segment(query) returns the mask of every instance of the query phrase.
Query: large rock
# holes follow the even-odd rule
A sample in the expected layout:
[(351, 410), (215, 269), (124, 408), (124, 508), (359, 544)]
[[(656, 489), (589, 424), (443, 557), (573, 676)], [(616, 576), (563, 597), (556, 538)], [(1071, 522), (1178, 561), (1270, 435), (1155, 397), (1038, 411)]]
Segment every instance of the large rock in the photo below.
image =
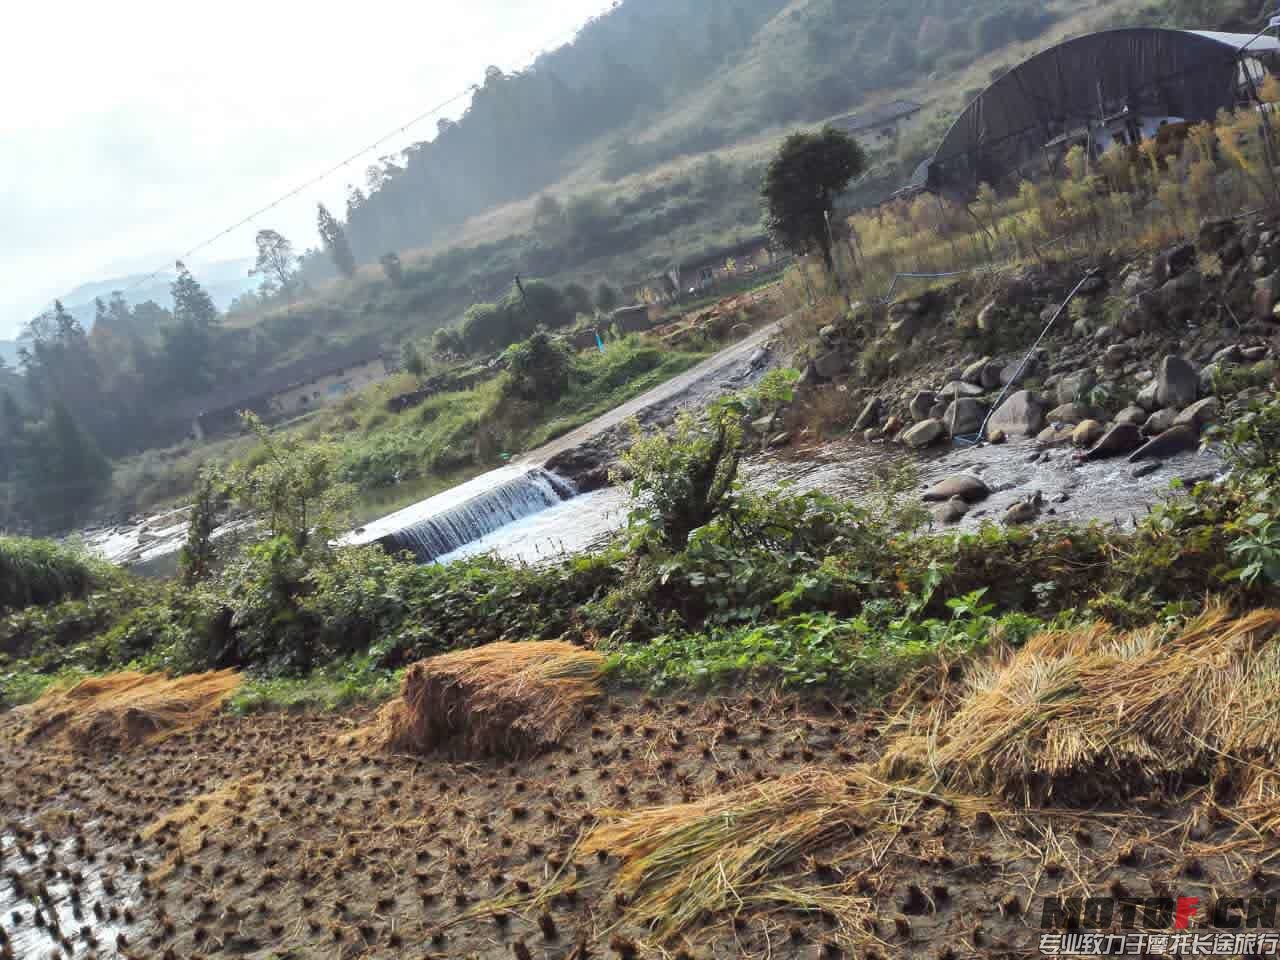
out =
[(987, 408), (975, 399), (962, 397), (955, 400), (949, 405), (943, 417), (943, 422), (952, 437), (974, 435), (979, 432), (987, 413)]
[(1198, 431), (1193, 427), (1186, 425), (1179, 425), (1169, 429), (1149, 441), (1133, 453), (1129, 458), (1130, 462), (1137, 462), (1148, 459), (1164, 459), (1174, 455), (1196, 449), (1199, 443)]
[(1160, 407), (1157, 396), (1159, 384), (1153, 380), (1141, 389), (1136, 396), (1135, 401), (1136, 405), (1149, 412), (1153, 412)]
[(954, 475), (936, 483), (924, 492), (923, 497), (924, 502), (945, 502), (957, 497), (968, 503), (973, 503), (984, 499), (990, 495), (990, 488), (978, 477), (968, 473)]
[(933, 509), (933, 516), (941, 523), (955, 523), (962, 519), (969, 512), (969, 505), (963, 498), (954, 497)]
[(1105, 427), (1097, 420), (1088, 419), (1083, 421), (1076, 426), (1072, 433), (1072, 443), (1078, 447), (1090, 447), (1101, 438), (1105, 431)]
[(1083, 403), (1074, 402), (1059, 405), (1047, 414), (1047, 422), (1057, 424), (1068, 424), (1075, 425), (1089, 418), (1090, 414), (1089, 408)]
[(1173, 422), (1174, 426), (1185, 425), (1192, 426), (1198, 431), (1216, 420), (1219, 413), (1219, 401), (1212, 396), (1192, 404), (1177, 415)]
[(981, 387), (956, 379), (946, 384), (939, 393), (939, 398), (943, 400), (953, 400), (959, 398), (970, 398), (982, 396), (985, 392)]
[(1125, 344), (1114, 344), (1106, 349), (1103, 356), (1103, 364), (1106, 369), (1112, 371), (1117, 371), (1124, 367), (1132, 355), (1132, 350)]
[(879, 425), (883, 412), (883, 404), (880, 398), (876, 397), (867, 401), (855, 422), (853, 428), (855, 430), (865, 430)]
[(1143, 432), (1149, 436), (1157, 436), (1174, 426), (1179, 412), (1171, 408), (1167, 408), (1155, 412), (1149, 417), (1143, 427)]
[(816, 374), (823, 379), (830, 380), (848, 371), (851, 367), (851, 362), (848, 356), (841, 351), (831, 350), (814, 359), (813, 363)]
[(968, 365), (962, 373), (961, 378), (964, 382), (981, 385), (981, 378), (982, 372), (986, 365), (990, 363), (992, 359), (990, 356), (985, 356)]
[(1280, 274), (1274, 273), (1254, 281), (1253, 307), (1254, 319), (1258, 321), (1266, 321), (1274, 319), (1273, 313), (1280, 297)]
[(1074, 431), (1074, 427), (1069, 425), (1054, 425), (1050, 424), (1036, 436), (1036, 440), (1039, 445), (1047, 447), (1059, 445), (1070, 441)]
[(1002, 367), (987, 356), (964, 368), (961, 378), (963, 382), (979, 386), (985, 390), (989, 390), (1001, 386), (1001, 377)]
[(1163, 359), (1156, 381), (1157, 386), (1156, 399), (1158, 406), (1183, 408), (1196, 401), (1199, 391), (1199, 375), (1193, 366), (1181, 357), (1176, 355), (1169, 355)]
[(945, 433), (945, 428), (940, 419), (930, 418), (916, 424), (902, 434), (900, 438), (904, 444), (910, 447), (919, 449), (930, 445), (940, 439)]
[(1131, 405), (1126, 407), (1116, 415), (1115, 420), (1116, 424), (1130, 424), (1138, 428), (1145, 423), (1149, 416), (1148, 412), (1136, 405)]
[(1137, 425), (1130, 423), (1120, 423), (1109, 429), (1081, 459), (1088, 461), (1094, 461), (1127, 454), (1138, 448), (1142, 443), (1141, 433)]
[(999, 430), (1009, 437), (1018, 436), (1035, 436), (1043, 428), (1045, 421), (1045, 406), (1039, 398), (1030, 391), (1022, 390), (1010, 395), (992, 415), (987, 427), (989, 437)]
[(912, 399), (910, 405), (910, 413), (913, 420), (918, 422), (928, 419), (933, 406), (938, 403), (938, 396), (932, 391), (919, 391)]
[(1087, 368), (1067, 375), (1059, 382), (1057, 390), (1059, 405), (1080, 401), (1086, 401), (1089, 394), (1097, 384), (1096, 375), (1092, 369)]

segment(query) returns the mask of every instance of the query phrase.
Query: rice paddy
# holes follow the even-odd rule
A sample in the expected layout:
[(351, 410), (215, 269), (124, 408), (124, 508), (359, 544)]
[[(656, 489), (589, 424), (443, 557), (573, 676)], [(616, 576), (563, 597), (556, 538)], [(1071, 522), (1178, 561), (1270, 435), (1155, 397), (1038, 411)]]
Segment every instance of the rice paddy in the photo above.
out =
[[(367, 707), (313, 715), (210, 713), (133, 749), (74, 750), (30, 735), (30, 718), (18, 710), (0, 718), (0, 957), (335, 957), (624, 958), (1007, 957), (1032, 953), (1045, 896), (1279, 895), (1280, 807), (1271, 788), (1270, 653), (1280, 616), (1263, 610), (1237, 621), (1213, 609), (1184, 629), (1128, 635), (1102, 629), (1040, 636), (1018, 651), (917, 675), (891, 707), (872, 713), (850, 701), (767, 692), (657, 697), (601, 691), (598, 659), (585, 651), (533, 644), (437, 658), (409, 674), (400, 708), (426, 717), (413, 738)], [(1194, 734), (1182, 750), (1150, 758), (1184, 729)], [(1072, 778), (1109, 784), (1105, 790), (1068, 790)], [(494, 690), (520, 707), (495, 712)]]

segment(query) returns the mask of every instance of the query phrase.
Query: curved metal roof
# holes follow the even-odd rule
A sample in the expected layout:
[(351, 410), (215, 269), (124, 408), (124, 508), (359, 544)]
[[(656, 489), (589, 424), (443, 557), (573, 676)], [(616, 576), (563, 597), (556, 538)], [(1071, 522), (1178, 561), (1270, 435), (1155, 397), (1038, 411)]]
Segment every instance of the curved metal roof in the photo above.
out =
[(963, 111), (945, 136), (930, 165), (929, 188), (946, 192), (970, 192), (981, 182), (997, 183), (1040, 155), (1042, 147), (1056, 137), (1128, 110), (1138, 115), (1207, 120), (1236, 103), (1237, 63), (1246, 44), (1249, 54), (1275, 54), (1280, 45), (1273, 37), (1153, 28), (1125, 28), (1071, 38), (1028, 59), (996, 80)]

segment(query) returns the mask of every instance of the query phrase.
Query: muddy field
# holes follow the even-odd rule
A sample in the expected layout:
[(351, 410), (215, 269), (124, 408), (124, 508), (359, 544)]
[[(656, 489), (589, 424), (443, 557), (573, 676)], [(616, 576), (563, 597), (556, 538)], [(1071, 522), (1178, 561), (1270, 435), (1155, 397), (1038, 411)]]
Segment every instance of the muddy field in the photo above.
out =
[(760, 693), (727, 698), (611, 696), (592, 708), (556, 750), (526, 762), (455, 762), (381, 754), (360, 735), (371, 714), (235, 717), (223, 714), (194, 731), (122, 756), (67, 756), (24, 744), (27, 728), (14, 714), (0, 720), (0, 923), (5, 957), (246, 957), (899, 957), (1025, 956), (1034, 949), (1042, 897), (1053, 893), (1127, 897), (1280, 894), (1273, 841), (1204, 806), (1133, 802), (1125, 807), (1022, 814), (995, 805), (979, 811), (925, 792), (888, 788), (867, 821), (839, 839), (839, 862), (810, 858), (791, 870), (796, 883), (830, 891), (830, 898), (716, 913), (682, 934), (662, 938), (629, 918), (627, 897), (617, 892), (619, 861), (606, 850), (584, 856), (581, 839), (598, 819), (644, 807), (684, 803), (802, 771), (845, 773), (879, 757), (883, 719), (848, 704)]

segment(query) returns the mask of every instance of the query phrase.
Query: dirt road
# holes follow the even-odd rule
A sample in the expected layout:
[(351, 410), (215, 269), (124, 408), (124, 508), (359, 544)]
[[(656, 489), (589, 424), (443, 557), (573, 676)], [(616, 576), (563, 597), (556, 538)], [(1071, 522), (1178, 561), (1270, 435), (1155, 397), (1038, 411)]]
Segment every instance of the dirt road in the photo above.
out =
[(541, 465), (556, 455), (591, 442), (634, 418), (649, 421), (670, 415), (681, 409), (703, 405), (720, 394), (747, 386), (776, 360), (776, 350), (768, 356), (756, 355), (780, 332), (782, 320), (767, 325), (736, 344), (718, 353), (680, 375), (627, 402), (581, 427), (521, 456), (516, 462), (520, 464)]

